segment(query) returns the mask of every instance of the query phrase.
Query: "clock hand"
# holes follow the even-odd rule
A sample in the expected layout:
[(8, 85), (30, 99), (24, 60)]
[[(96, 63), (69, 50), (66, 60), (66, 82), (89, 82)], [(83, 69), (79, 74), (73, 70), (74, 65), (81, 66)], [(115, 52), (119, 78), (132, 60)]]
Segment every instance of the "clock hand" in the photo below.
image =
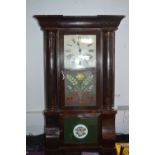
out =
[(80, 46), (80, 44), (78, 40), (77, 45), (79, 49), (80, 50), (78, 50), (81, 55), (82, 50)]
[(80, 46), (79, 41), (77, 43), (78, 46)]
[(83, 49), (79, 48), (79, 52), (81, 55), (82, 50)]
[(78, 40), (77, 44), (79, 48), (79, 50), (78, 50), (81, 55), (82, 48), (81, 50), (79, 42)]
[(76, 42), (75, 39), (73, 37), (72, 41), (75, 45)]

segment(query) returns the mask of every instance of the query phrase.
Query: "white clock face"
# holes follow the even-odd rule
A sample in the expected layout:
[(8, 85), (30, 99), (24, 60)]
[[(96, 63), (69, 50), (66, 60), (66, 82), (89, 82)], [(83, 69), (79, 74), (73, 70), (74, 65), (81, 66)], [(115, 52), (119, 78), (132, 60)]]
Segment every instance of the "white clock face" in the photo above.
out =
[(96, 35), (64, 35), (64, 68), (69, 69), (78, 69), (89, 68), (96, 67)]

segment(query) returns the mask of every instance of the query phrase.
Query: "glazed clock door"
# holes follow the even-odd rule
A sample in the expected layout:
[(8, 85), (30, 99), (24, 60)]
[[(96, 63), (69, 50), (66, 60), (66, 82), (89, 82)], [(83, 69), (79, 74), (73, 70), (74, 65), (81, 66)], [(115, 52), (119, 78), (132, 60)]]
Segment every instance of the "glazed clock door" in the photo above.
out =
[(63, 31), (61, 32), (60, 33), (60, 47), (63, 47), (60, 49), (61, 65), (60, 71), (61, 81), (61, 106), (64, 108), (69, 108), (73, 107), (82, 108), (80, 107), (87, 108), (91, 108), (98, 107), (99, 99), (99, 89), (100, 91), (99, 84), (100, 81), (99, 76), (99, 65), (100, 67), (99, 61), (97, 61), (98, 58), (100, 53), (99, 46), (100, 48), (98, 39), (100, 34), (96, 31), (76, 31), (66, 32), (68, 31)]

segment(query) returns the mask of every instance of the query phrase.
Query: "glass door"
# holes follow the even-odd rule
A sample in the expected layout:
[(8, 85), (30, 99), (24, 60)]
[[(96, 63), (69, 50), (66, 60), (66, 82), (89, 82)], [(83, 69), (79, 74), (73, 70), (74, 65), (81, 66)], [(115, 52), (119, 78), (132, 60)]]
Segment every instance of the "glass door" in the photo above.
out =
[(96, 35), (94, 34), (65, 34), (64, 37), (64, 72), (62, 73), (65, 78), (64, 79), (64, 90), (65, 106), (69, 107), (70, 106), (95, 106), (96, 104)]

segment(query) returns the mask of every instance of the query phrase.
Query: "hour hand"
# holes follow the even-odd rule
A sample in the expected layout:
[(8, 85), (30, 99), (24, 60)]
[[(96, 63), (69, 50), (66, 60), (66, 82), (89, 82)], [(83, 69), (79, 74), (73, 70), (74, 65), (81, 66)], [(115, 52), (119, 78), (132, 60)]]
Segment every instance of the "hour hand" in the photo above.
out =
[(72, 41), (75, 45), (76, 42), (75, 39), (73, 37)]
[(80, 46), (79, 42), (77, 42), (77, 45)]
[(81, 47), (80, 49), (79, 47), (79, 53), (83, 52), (82, 51)]

